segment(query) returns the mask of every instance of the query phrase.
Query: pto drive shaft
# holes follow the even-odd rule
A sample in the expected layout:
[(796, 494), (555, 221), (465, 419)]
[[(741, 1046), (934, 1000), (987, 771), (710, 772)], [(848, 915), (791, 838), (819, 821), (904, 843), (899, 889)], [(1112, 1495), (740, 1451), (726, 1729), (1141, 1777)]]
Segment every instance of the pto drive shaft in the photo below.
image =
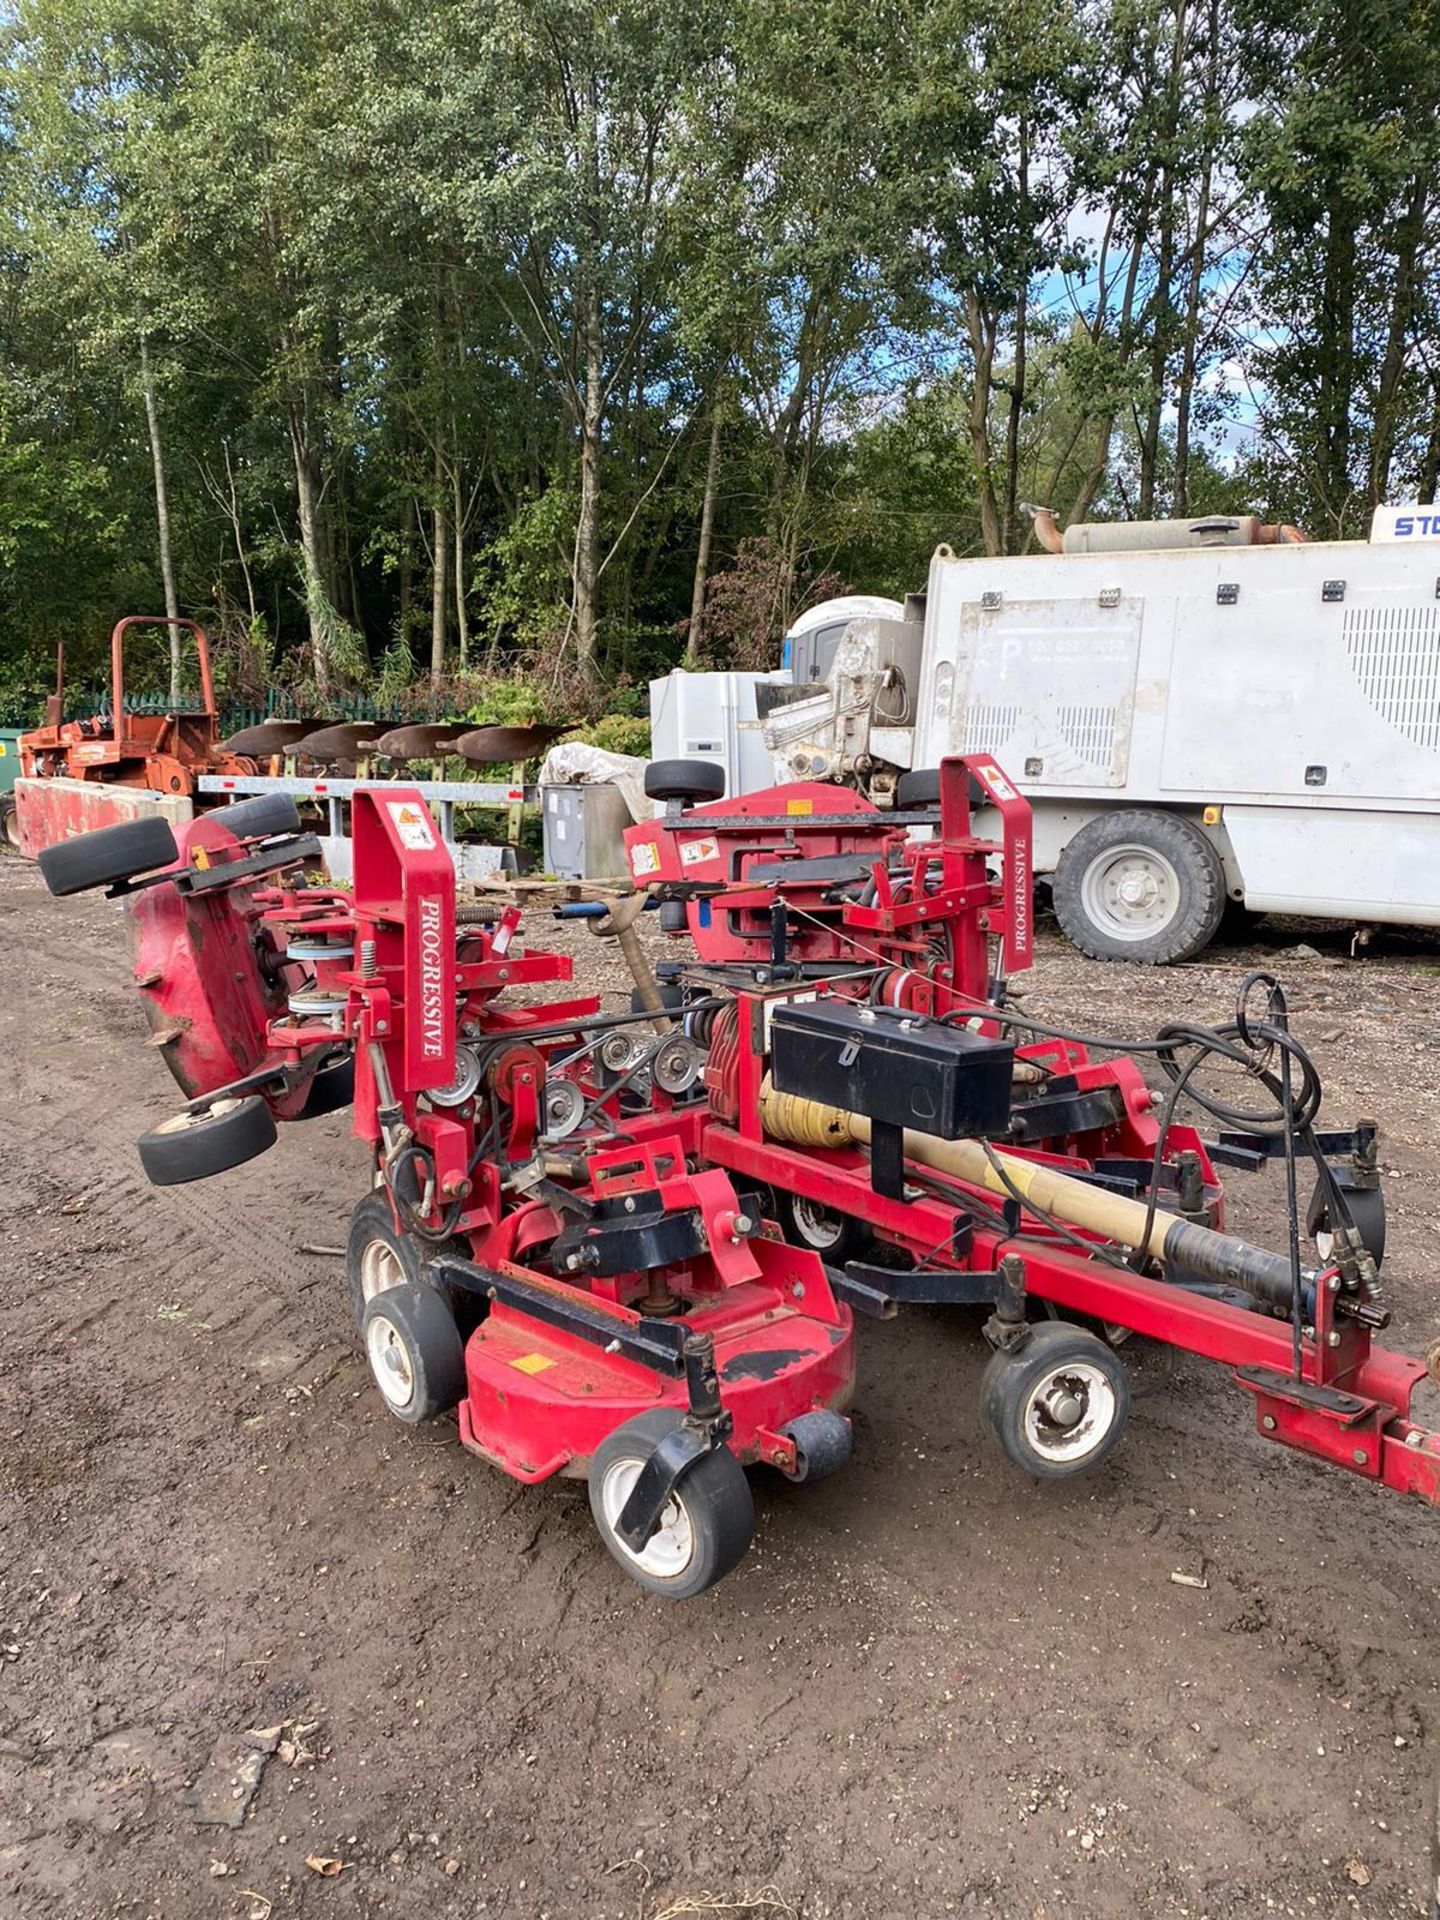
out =
[[(1032, 1209), (1125, 1246), (1143, 1250), (1192, 1276), (1235, 1286), (1272, 1305), (1288, 1308), (1292, 1289), (1289, 1259), (1157, 1209), (1151, 1214), (1144, 1203), (1093, 1186), (1043, 1165), (989, 1147), (977, 1140), (946, 1140), (906, 1129), (903, 1142), (904, 1158), (1007, 1199), (1020, 1195)], [(770, 1137), (800, 1145), (830, 1147), (870, 1144), (871, 1124), (865, 1116), (774, 1090), (768, 1075), (761, 1088), (761, 1122)]]

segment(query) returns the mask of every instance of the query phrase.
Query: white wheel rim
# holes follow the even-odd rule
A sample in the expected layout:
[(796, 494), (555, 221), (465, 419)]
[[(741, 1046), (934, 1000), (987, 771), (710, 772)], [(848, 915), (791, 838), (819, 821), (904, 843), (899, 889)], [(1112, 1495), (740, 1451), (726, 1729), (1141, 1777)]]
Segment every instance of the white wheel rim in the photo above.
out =
[(663, 1509), (657, 1530), (638, 1554), (625, 1543), (618, 1531), (619, 1519), (645, 1463), (634, 1459), (617, 1461), (606, 1470), (601, 1485), (601, 1506), (608, 1534), (616, 1549), (635, 1567), (654, 1579), (677, 1579), (685, 1573), (693, 1559), (697, 1543), (688, 1511), (679, 1496), (674, 1494)]
[(833, 1247), (841, 1238), (845, 1224), (842, 1218), (808, 1199), (796, 1196), (792, 1203), (797, 1229), (808, 1246), (817, 1251), (824, 1251)]
[(237, 1098), (225, 1098), (217, 1101), (212, 1105), (197, 1112), (183, 1112), (162, 1122), (153, 1130), (158, 1133), (174, 1134), (202, 1125), (213, 1119), (219, 1118), (239, 1108), (243, 1102)]
[(1100, 1366), (1087, 1362), (1065, 1362), (1044, 1375), (1030, 1391), (1022, 1411), (1022, 1431), (1032, 1451), (1048, 1462), (1073, 1464), (1083, 1460), (1101, 1448), (1113, 1425), (1118, 1408), (1114, 1387)]
[(377, 1315), (370, 1320), (366, 1334), (367, 1355), (377, 1384), (388, 1406), (398, 1412), (409, 1406), (415, 1395), (415, 1380), (407, 1348), (396, 1327), (383, 1316)]
[(1091, 924), (1118, 941), (1140, 942), (1167, 928), (1181, 910), (1181, 883), (1176, 869), (1164, 855), (1153, 848), (1135, 842), (1111, 848), (1094, 858), (1086, 869), (1081, 882), (1081, 904)]
[(380, 1294), (404, 1283), (406, 1276), (398, 1256), (386, 1241), (377, 1238), (367, 1242), (362, 1252), (359, 1267), (359, 1277), (362, 1300), (366, 1305)]

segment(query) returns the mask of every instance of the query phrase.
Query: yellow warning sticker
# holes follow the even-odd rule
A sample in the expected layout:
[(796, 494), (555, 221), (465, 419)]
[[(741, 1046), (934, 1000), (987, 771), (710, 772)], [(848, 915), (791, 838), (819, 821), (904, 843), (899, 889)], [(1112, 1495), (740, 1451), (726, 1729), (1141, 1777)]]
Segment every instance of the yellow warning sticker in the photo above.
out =
[(814, 813), (814, 804), (810, 799), (790, 799), (786, 805), (787, 816), (808, 816)]
[(557, 1364), (555, 1360), (540, 1353), (531, 1353), (517, 1358), (510, 1362), (511, 1367), (530, 1375), (535, 1375)]

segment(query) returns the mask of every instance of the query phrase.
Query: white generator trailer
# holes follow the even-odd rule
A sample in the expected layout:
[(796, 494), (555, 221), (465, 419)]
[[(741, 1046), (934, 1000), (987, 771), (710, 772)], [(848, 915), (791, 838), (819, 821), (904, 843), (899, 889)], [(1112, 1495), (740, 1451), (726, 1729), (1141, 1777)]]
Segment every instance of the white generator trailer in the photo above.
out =
[(776, 710), (765, 733), (777, 775), (858, 780), (883, 802), (924, 806), (939, 760), (958, 751), (991, 753), (1034, 806), (1036, 871), (1051, 875), (1055, 911), (1068, 938), (1093, 957), (1162, 963), (1190, 958), (1213, 938), (1227, 909), (1440, 927), (1440, 508), (1380, 508), (1367, 541), (1319, 544), (1250, 518), (1070, 526), (1062, 538), (1042, 514), (1036, 526), (1053, 551), (1005, 558), (959, 558), (942, 546), (931, 561), (927, 594), (907, 602), (908, 619), (851, 622), (822, 689)]

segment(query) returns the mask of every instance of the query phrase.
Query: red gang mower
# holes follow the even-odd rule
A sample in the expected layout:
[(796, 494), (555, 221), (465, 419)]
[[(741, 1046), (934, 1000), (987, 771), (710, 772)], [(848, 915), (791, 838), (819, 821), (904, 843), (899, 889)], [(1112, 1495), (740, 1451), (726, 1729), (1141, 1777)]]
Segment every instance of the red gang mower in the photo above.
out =
[(371, 1148), (373, 1184), (352, 1215), (346, 1262), (350, 1306), (384, 1404), (407, 1423), (456, 1412), (463, 1443), (521, 1482), (585, 1476), (596, 1526), (621, 1567), (650, 1591), (677, 1599), (699, 1593), (737, 1565), (750, 1541), (754, 1510), (744, 1467), (763, 1460), (794, 1480), (818, 1479), (848, 1459), (854, 1365), (851, 1309), (836, 1300), (821, 1258), (764, 1226), (758, 1195), (690, 1152), (704, 1098), (699, 1049), (630, 1015), (604, 1017), (595, 998), (510, 1004), (513, 990), (569, 978), (569, 958), (517, 946), (518, 912), (457, 907), (452, 862), (418, 794), (392, 786), (354, 796), (354, 896), (315, 881), (318, 846), (283, 797), (240, 803), (172, 830), (156, 820), (130, 822), (71, 840), (40, 855), (53, 892), (103, 885), (128, 897), (136, 936), (136, 977), (161, 1049), (189, 1103), (139, 1142), (152, 1182), (182, 1182), (237, 1166), (275, 1142), (277, 1124), (354, 1102), (354, 1130)]
[[(897, 813), (837, 787), (806, 783), (718, 801), (708, 766), (657, 762), (646, 783), (666, 811), (626, 835), (635, 894), (558, 912), (601, 915), (636, 973), (634, 1010), (604, 1015), (593, 998), (533, 1003), (518, 990), (569, 979), (569, 960), (517, 945), (518, 910), (456, 905), (451, 865), (419, 797), (394, 788), (356, 796), (354, 897), (314, 881), (315, 842), (247, 802), (140, 845), (137, 824), (74, 840), (41, 859), (56, 892), (97, 884), (130, 896), (139, 942), (137, 980), (187, 1108), (140, 1143), (152, 1180), (188, 1179), (240, 1163), (275, 1140), (275, 1124), (352, 1099), (375, 1181), (353, 1218), (346, 1270), (352, 1307), (382, 1396), (404, 1420), (456, 1409), (463, 1441), (520, 1480), (585, 1474), (599, 1531), (622, 1566), (657, 1593), (695, 1594), (737, 1562), (750, 1532), (747, 1463), (813, 1479), (848, 1456), (852, 1310), (884, 1319), (915, 1303), (988, 1308), (982, 1408), (1008, 1457), (1034, 1476), (1063, 1477), (1097, 1466), (1121, 1438), (1130, 1408), (1124, 1341), (1133, 1333), (1222, 1362), (1254, 1401), (1260, 1433), (1389, 1486), (1440, 1501), (1440, 1437), (1409, 1416), (1426, 1361), (1382, 1347), (1384, 1220), (1374, 1124), (1322, 1131), (1319, 1075), (1290, 1028), (1279, 982), (1252, 974), (1227, 1026), (1173, 1022), (1146, 1044), (1064, 1032), (1013, 1003), (1006, 978), (1031, 963), (1029, 809), (990, 758), (974, 754), (902, 782)], [(1282, 1254), (1227, 1234), (1219, 1166), (1258, 1169), (1277, 1157), (1285, 1165), (1290, 1231)], [(682, 952), (651, 973), (634, 925), (650, 903)], [(999, 817), (997, 842), (975, 834), (975, 804)], [(1207, 1135), (1177, 1116), (1183, 1099), (1215, 1123)]]

